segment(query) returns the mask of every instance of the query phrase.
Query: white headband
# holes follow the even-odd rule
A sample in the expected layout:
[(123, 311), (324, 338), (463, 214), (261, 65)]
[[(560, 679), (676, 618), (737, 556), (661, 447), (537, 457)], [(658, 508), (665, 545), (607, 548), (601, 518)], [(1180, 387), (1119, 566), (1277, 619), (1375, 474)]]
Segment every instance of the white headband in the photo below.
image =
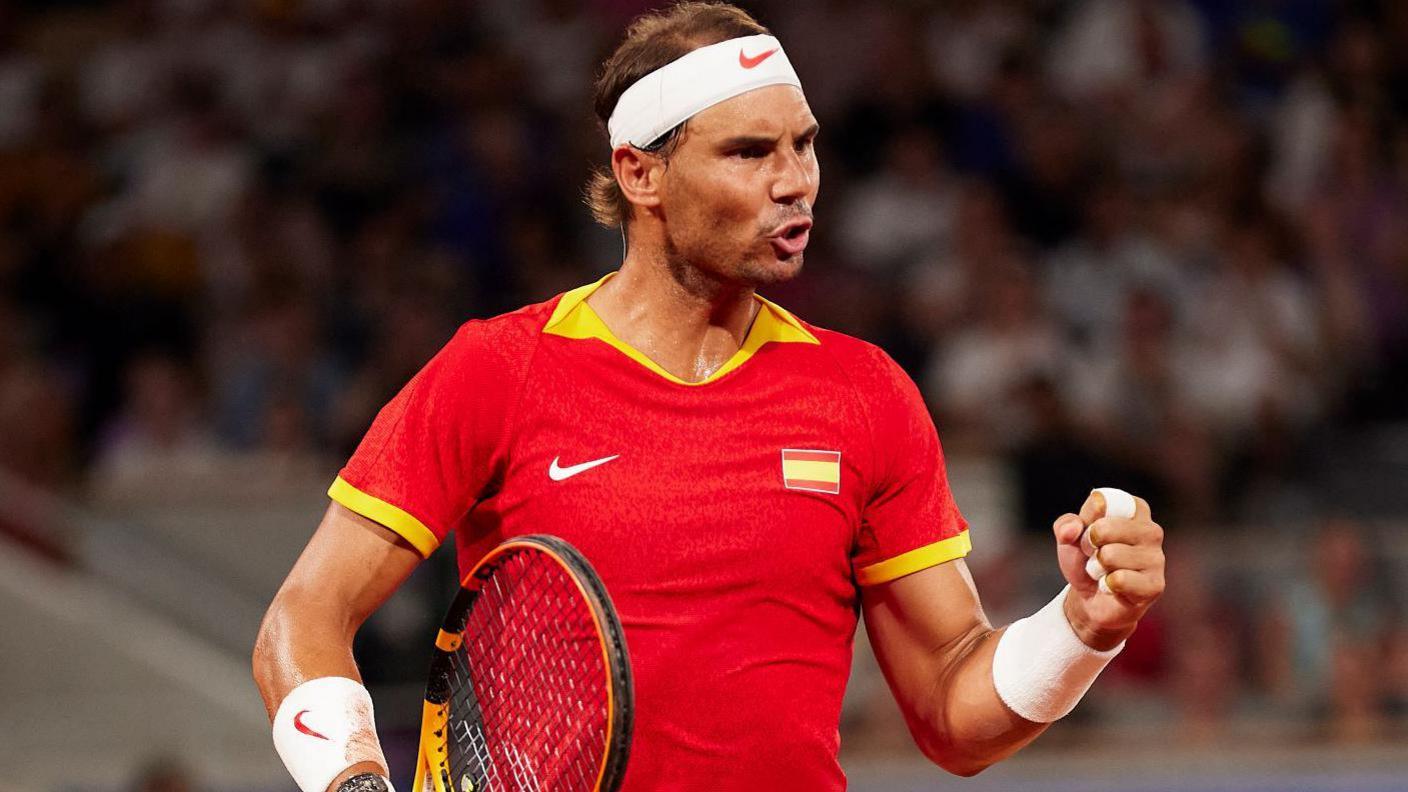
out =
[(666, 132), (708, 107), (757, 88), (777, 84), (787, 84), (801, 88), (800, 82), (778, 40), (771, 35), (752, 35), (728, 40), (694, 50), (644, 76), (623, 92), (607, 124), (612, 149), (627, 143), (641, 148), (653, 142)]

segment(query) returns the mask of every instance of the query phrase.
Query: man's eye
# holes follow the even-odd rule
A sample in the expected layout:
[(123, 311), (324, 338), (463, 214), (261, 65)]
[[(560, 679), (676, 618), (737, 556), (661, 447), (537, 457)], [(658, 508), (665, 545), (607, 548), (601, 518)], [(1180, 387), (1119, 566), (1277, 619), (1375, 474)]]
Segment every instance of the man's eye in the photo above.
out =
[(751, 146), (734, 151), (734, 155), (746, 159), (752, 159), (761, 158), (767, 156), (768, 152), (766, 148), (761, 146)]
[(804, 139), (798, 140), (795, 147), (798, 152), (804, 152), (812, 148), (815, 139), (809, 137)]

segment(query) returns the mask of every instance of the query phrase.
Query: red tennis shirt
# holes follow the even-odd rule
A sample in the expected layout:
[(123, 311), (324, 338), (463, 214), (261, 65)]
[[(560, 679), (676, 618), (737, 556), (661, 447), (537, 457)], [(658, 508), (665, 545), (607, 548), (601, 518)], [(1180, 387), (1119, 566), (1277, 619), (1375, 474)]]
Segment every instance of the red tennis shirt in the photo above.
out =
[(965, 522), (951, 498), (936, 430), (915, 386), (897, 365), (873, 344), (809, 325), (760, 296), (758, 314), (739, 352), (712, 376), (693, 385), (677, 378), (614, 336), (584, 299), (605, 280), (492, 319), (469, 321), (381, 412), (329, 492), (333, 500), (396, 531), (427, 556), (455, 529), (459, 564), (466, 572), (485, 551), (506, 538), (532, 533), (555, 533), (580, 549), (603, 578), (624, 625), (636, 686), (634, 740), (623, 790), (842, 790), (846, 782), (837, 760), (839, 712), (851, 662), (860, 586), (879, 584), (963, 556), (970, 548)]

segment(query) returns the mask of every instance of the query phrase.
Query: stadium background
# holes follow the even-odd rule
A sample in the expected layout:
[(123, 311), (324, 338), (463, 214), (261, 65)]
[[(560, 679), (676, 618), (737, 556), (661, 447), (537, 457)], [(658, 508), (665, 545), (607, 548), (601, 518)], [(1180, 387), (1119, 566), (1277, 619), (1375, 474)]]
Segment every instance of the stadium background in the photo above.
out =
[[(990, 616), (1000, 623), (1030, 611), (1059, 587), (1047, 526), (1097, 483), (1144, 493), (1168, 532), (1170, 590), (1084, 706), (1021, 756), (968, 782), (921, 763), (862, 643), (843, 721), (844, 757), (856, 789), (1402, 789), (1408, 776), (1408, 624), (1405, 620), (1408, 497), (1408, 5), (1324, 0), (1054, 0), (880, 3), (744, 2), (783, 39), (822, 126), (823, 187), (805, 275), (767, 294), (811, 321), (881, 343), (922, 385), (947, 448), (957, 500), (975, 526), (972, 563)], [(592, 226), (579, 197), (589, 167), (605, 161), (606, 143), (589, 112), (591, 74), (642, 0), (260, 0), (138, 0), (0, 3), (0, 517), (0, 790), (290, 790), (273, 752), (246, 660), (261, 611), (322, 512), (325, 487), (378, 408), (463, 321), (543, 299), (615, 268), (620, 236)], [(400, 783), (407, 778), (426, 644), (455, 574), (442, 553), (363, 631), (358, 649)]]

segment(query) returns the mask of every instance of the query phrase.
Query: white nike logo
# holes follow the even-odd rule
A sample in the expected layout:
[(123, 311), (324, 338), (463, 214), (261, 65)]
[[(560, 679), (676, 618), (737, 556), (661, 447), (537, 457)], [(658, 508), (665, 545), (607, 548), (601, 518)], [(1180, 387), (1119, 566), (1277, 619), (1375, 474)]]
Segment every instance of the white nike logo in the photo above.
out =
[(548, 474), (553, 481), (562, 481), (583, 472), (611, 461), (619, 457), (618, 454), (566, 467), (559, 466), (559, 457), (555, 457), (550, 466)]

